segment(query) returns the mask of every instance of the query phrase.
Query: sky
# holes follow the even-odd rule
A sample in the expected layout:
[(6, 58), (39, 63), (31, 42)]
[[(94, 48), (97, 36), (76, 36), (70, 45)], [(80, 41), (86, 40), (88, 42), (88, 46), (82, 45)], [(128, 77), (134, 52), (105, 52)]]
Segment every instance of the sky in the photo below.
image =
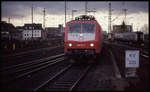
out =
[[(32, 19), (31, 10), (32, 4), (33, 6), (33, 22), (36, 23), (42, 23), (43, 26), (43, 10), (45, 7), (45, 19), (46, 17), (45, 26), (48, 27), (58, 27), (59, 24), (63, 24), (64, 27), (65, 25), (65, 2), (63, 1), (17, 1), (2, 1), (1, 6), (1, 20), (4, 21), (8, 22), (8, 18), (10, 18), (10, 23), (11, 23), (15, 26), (22, 26), (26, 23), (32, 23)], [(148, 6), (149, 8), (148, 1), (88, 1), (87, 4), (87, 10), (96, 10), (96, 12), (88, 12), (87, 15), (94, 15), (96, 19), (102, 27), (102, 28), (104, 31), (108, 31), (108, 18), (109, 8), (108, 4), (111, 3), (112, 15), (111, 14), (112, 25), (120, 25), (124, 19), (128, 25), (133, 25), (133, 30), (135, 31), (140, 30), (143, 25), (145, 24), (149, 25), (149, 13)], [(74, 18), (80, 15), (86, 14), (85, 13), (85, 2), (83, 1), (66, 1), (66, 14), (67, 12), (66, 18), (67, 22), (71, 20), (72, 18), (72, 10), (77, 10), (77, 12), (74, 12)], [(123, 9), (127, 9), (126, 14), (126, 20), (125, 17), (125, 13), (123, 10)]]

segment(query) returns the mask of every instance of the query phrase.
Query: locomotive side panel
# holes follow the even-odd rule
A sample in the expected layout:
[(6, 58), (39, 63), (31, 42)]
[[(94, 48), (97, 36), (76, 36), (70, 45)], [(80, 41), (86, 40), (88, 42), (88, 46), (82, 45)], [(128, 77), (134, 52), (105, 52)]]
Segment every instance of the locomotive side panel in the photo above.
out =
[(100, 52), (99, 52), (100, 54), (103, 46), (103, 38), (102, 29), (100, 25), (98, 25), (99, 27), (99, 46)]

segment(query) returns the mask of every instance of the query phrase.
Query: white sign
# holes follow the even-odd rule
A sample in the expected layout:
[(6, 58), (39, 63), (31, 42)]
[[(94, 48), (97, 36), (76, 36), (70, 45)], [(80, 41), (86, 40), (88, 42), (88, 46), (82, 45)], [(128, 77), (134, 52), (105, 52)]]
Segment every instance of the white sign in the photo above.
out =
[(128, 68), (138, 68), (139, 66), (139, 51), (137, 50), (127, 50), (125, 54), (125, 67)]

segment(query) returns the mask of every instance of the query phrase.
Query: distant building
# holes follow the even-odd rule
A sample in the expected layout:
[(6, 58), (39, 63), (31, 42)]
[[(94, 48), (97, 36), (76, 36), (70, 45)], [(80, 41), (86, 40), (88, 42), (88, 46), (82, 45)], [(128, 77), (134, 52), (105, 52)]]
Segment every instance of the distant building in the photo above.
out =
[(22, 32), (23, 30), (24, 32), (24, 26), (16, 26), (16, 28), (17, 30)]
[(64, 37), (65, 31), (65, 27), (62, 27), (64, 26), (60, 24), (59, 27), (60, 32), (59, 33), (58, 35)]
[(103, 31), (101, 32), (105, 35), (107, 35), (107, 31)]
[(60, 33), (64, 33), (65, 31), (65, 27), (62, 27), (64, 26), (60, 24), (59, 27)]
[(60, 31), (58, 27), (48, 27), (46, 28), (45, 28), (47, 36), (47, 39), (50, 40), (56, 37), (59, 32)]
[(125, 32), (132, 32), (133, 30), (132, 29), (132, 25), (123, 25), (125, 26), (119, 25), (113, 25), (113, 29), (112, 33)]
[(22, 40), (22, 31), (20, 31), (16, 29), (16, 31), (15, 29), (12, 33), (11, 31), (11, 39), (14, 40)]
[(35, 24), (24, 24), (24, 29), (22, 33), (22, 39), (25, 40), (33, 40), (44, 39), (42, 38), (43, 34), (42, 24), (37, 24), (33, 23)]
[(107, 32), (106, 31), (102, 31), (103, 37), (103, 39), (106, 39), (107, 37)]
[(1, 39), (5, 39), (10, 40), (12, 39), (12, 33), (16, 30), (13, 24), (9, 23), (4, 22), (6, 21), (1, 21)]
[(63, 25), (58, 25), (58, 27), (47, 27), (45, 28), (47, 35), (47, 39), (51, 39), (55, 38), (59, 36), (62, 36), (64, 32), (64, 28)]
[(16, 30), (13, 34), (13, 39), (19, 40), (23, 40), (23, 36), (24, 26), (16, 26)]
[[(1, 21), (1, 37), (2, 39), (15, 40), (45, 40), (46, 38), (45, 34), (46, 36), (46, 34), (44, 30), (42, 28), (42, 24), (35, 24), (35, 22), (32, 26), (32, 24), (24, 24), (24, 26), (19, 26), (15, 27), (13, 24), (4, 22), (5, 21)], [(33, 26), (33, 30), (32, 28)]]
[(53, 35), (57, 35), (59, 32), (60, 31), (58, 27), (49, 27), (45, 28), (45, 29), (47, 33), (48, 34)]

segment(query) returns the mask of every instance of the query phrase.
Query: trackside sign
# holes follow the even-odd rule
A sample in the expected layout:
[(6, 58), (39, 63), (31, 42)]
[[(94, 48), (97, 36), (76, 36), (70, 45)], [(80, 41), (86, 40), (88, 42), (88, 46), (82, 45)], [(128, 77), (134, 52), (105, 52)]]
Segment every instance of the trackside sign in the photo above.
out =
[(139, 66), (139, 51), (137, 50), (126, 50), (125, 55), (125, 67), (128, 68), (138, 68)]

